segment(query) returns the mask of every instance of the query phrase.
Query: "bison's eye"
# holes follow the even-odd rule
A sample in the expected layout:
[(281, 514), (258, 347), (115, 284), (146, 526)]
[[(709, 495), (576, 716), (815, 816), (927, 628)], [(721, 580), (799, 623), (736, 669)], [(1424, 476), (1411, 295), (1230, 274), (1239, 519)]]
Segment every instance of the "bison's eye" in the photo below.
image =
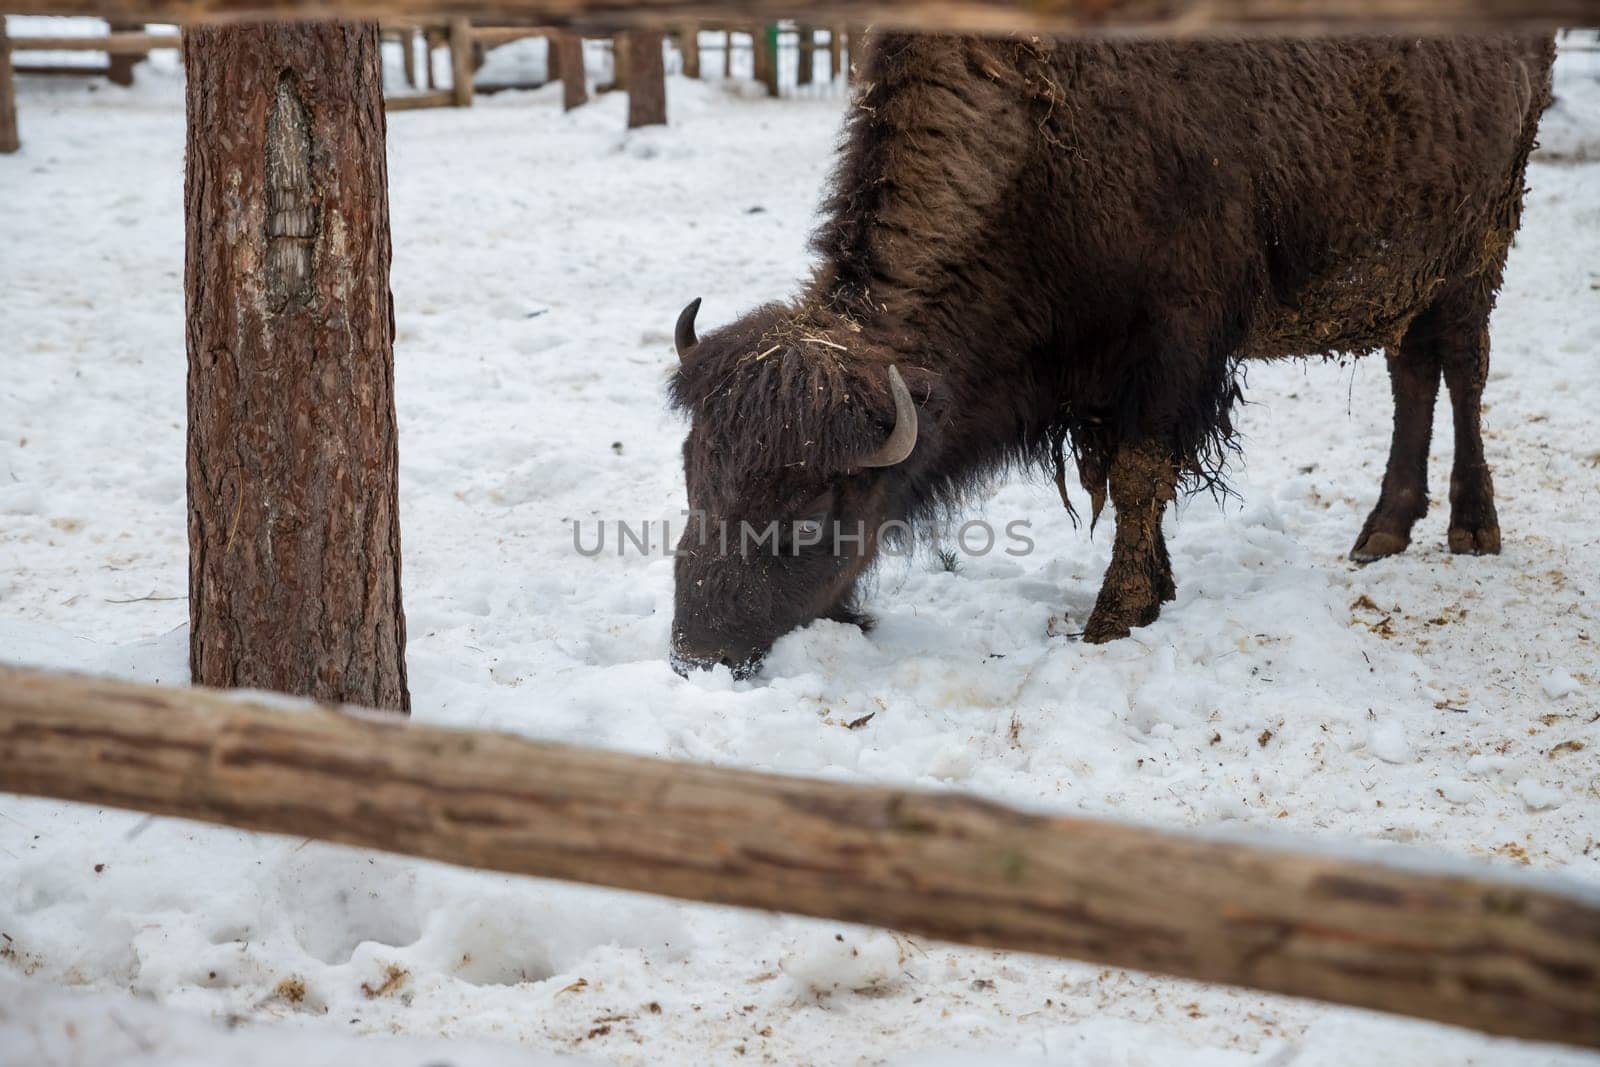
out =
[(835, 490), (831, 486), (794, 509), (792, 513), (797, 521), (814, 521), (824, 525), (832, 513), (835, 503)]
[(792, 511), (789, 518), (782, 524), (782, 539), (785, 545), (796, 550), (821, 543), (832, 513), (834, 494), (831, 487), (823, 493), (805, 502), (803, 506)]

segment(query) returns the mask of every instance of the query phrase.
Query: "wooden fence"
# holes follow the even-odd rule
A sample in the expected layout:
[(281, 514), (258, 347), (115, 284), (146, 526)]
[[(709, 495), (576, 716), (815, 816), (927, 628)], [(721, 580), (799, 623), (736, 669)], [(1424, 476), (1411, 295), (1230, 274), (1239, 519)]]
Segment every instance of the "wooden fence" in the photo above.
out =
[(357, 19), (466, 17), (488, 22), (517, 22), (553, 26), (619, 27), (637, 25), (663, 28), (688, 21), (714, 19), (744, 26), (788, 19), (817, 26), (844, 23), (926, 30), (1058, 32), (1087, 29), (1183, 34), (1205, 32), (1453, 29), (1507, 27), (1542, 29), (1600, 24), (1600, 0), (956, 0), (935, 4), (923, 0), (295, 0), (8, 0), (7, 9), (18, 14), (89, 15), (142, 23), (321, 18)]
[[(483, 26), (460, 18), (446, 20), (383, 22), (383, 39), (400, 48), (405, 79), (412, 92), (386, 94), (385, 109), (392, 112), (447, 107), (469, 107), (478, 91), (477, 70), (485, 54), (493, 48), (531, 38), (547, 39), (550, 77), (555, 78), (559, 31), (547, 26)], [(791, 82), (797, 87), (817, 82), (829, 82), (846, 68), (843, 26), (826, 30), (827, 39), (820, 44), (812, 27), (749, 27), (741, 36), (744, 42), (736, 45), (734, 32), (723, 30), (721, 43), (706, 50), (720, 56), (722, 77), (730, 77), (732, 53), (737, 50), (752, 52), (751, 77), (765, 85), (769, 96), (782, 95), (778, 50), (794, 52)], [(111, 59), (107, 65), (16, 64), (16, 73), (106, 76), (119, 85), (132, 84), (134, 66), (155, 50), (182, 50), (181, 35), (117, 29), (115, 22), (109, 33), (12, 37), (9, 42), (11, 53), (90, 52), (105, 54)], [(15, 151), (19, 146), (15, 131), (15, 99), (4, 55), (6, 32), (0, 25), (0, 152)], [(685, 76), (701, 78), (699, 23), (676, 27), (676, 37)], [(433, 58), (438, 48), (448, 51), (451, 75), (449, 88), (436, 88)], [(416, 58), (420, 48), (426, 65), (419, 71)], [(483, 91), (534, 86), (481, 87)], [(621, 88), (621, 79), (615, 77), (607, 88)], [(572, 55), (583, 62), (581, 45)]]
[(1512, 1036), (1600, 1048), (1600, 894), (1501, 872), (1440, 871), (1197, 837), (1112, 822), (1030, 814), (956, 794), (858, 786), (600, 752), (485, 732), (434, 728), (375, 713), (261, 702), (215, 691), (158, 687), (0, 667), (0, 789), (375, 848), (473, 867), (884, 926), (957, 942), (1041, 953), (1378, 1009)]

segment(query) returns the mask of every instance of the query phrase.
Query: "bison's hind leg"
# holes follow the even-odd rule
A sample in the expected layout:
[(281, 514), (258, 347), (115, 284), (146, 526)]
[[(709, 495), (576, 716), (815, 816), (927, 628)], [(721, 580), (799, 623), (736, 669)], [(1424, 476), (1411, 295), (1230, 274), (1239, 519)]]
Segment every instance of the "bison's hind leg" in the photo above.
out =
[(1150, 624), (1159, 617), (1161, 603), (1175, 598), (1175, 586), (1161, 522), (1166, 505), (1175, 498), (1177, 477), (1171, 449), (1155, 442), (1118, 446), (1110, 463), (1109, 492), (1115, 511), (1115, 535), (1112, 558), (1084, 635), (1085, 642), (1102, 643), (1129, 635), (1132, 628)]
[(1394, 408), (1392, 440), (1379, 500), (1367, 519), (1349, 556), (1355, 561), (1365, 563), (1402, 552), (1409, 546), (1412, 527), (1428, 510), (1427, 471), (1434, 412), (1441, 374), (1441, 363), (1436, 344), (1427, 331), (1428, 315), (1422, 316), (1408, 329), (1398, 350), (1387, 354)]
[(1439, 341), (1444, 375), (1453, 410), (1455, 453), (1449, 492), (1451, 507), (1448, 541), (1452, 553), (1497, 554), (1502, 549), (1491, 474), (1485, 459), (1481, 430), (1482, 394), (1488, 374), (1489, 352), (1487, 299), (1481, 307), (1471, 309), (1442, 327)]
[(1394, 425), (1390, 454), (1379, 500), (1351, 551), (1351, 559), (1365, 563), (1403, 551), (1409, 545), (1412, 527), (1428, 510), (1427, 470), (1435, 404), (1441, 375), (1449, 388), (1455, 432), (1455, 456), (1451, 479), (1449, 544), (1453, 552), (1478, 554), (1499, 552), (1500, 538), (1491, 475), (1484, 458), (1480, 414), (1489, 361), (1488, 328), (1490, 297), (1481, 279), (1472, 279), (1453, 286), (1409, 326), (1398, 352), (1390, 355), (1389, 366), (1394, 403)]

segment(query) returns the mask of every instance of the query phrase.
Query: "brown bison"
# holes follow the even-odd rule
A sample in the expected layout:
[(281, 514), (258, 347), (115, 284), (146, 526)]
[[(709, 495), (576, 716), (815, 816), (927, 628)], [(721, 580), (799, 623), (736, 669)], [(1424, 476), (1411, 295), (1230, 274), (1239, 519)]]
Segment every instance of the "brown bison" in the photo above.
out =
[(1552, 41), (1511, 37), (1166, 43), (882, 35), (870, 49), (815, 247), (820, 264), (797, 300), (762, 307), (700, 339), (693, 328), (698, 299), (679, 317), (673, 402), (692, 419), (684, 450), (688, 496), (696, 517), (678, 546), (673, 644), (677, 667), (725, 664), (748, 675), (777, 636), (819, 617), (861, 622), (853, 592), (886, 535), (957, 504), (965, 490), (1003, 469), (1038, 465), (1062, 480), (1067, 450), (1098, 514), (1108, 492), (1115, 509), (1114, 554), (1083, 637), (1101, 643), (1154, 620), (1175, 589), (1161, 522), (1180, 485), (1214, 484), (1229, 443), (1239, 361), (1388, 350), (1395, 405), (1394, 437), (1380, 496), (1351, 554), (1366, 561), (1402, 551), (1427, 504), (1426, 471), (1434, 404), (1441, 375), (1452, 395), (1456, 440), (1448, 543), (1454, 552), (1498, 552), (1500, 537), (1478, 421), (1488, 361), (1487, 323), (1521, 209), (1524, 168), (1549, 91)]

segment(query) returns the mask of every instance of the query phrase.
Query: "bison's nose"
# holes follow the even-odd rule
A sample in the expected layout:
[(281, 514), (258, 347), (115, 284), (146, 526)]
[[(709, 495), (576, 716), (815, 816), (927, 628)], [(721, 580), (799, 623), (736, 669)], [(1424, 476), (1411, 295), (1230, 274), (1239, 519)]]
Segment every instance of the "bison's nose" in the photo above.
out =
[(669, 661), (672, 668), (678, 675), (687, 677), (692, 670), (710, 670), (720, 665), (728, 667), (736, 680), (747, 680), (760, 670), (765, 654), (758, 650), (732, 652), (722, 649), (698, 648), (680, 639), (674, 641)]

